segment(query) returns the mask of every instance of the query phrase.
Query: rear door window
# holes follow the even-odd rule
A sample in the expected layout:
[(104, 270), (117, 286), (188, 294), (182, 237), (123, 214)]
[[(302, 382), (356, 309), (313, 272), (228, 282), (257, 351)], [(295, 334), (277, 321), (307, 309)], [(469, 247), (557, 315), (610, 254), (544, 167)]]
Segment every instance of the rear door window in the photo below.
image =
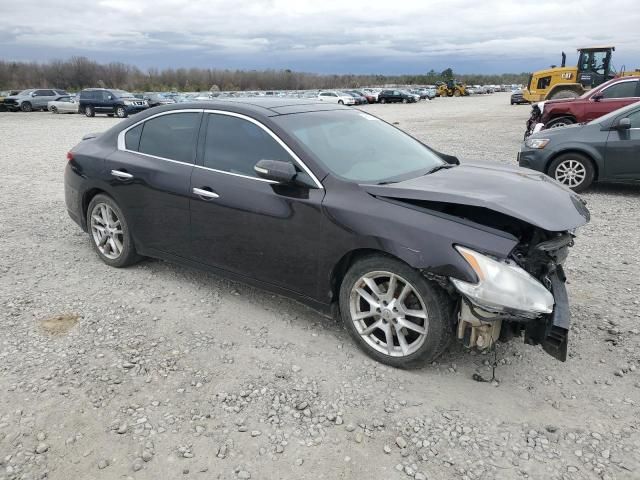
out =
[[(167, 159), (188, 163), (194, 163), (195, 144), (202, 114), (198, 112), (180, 112), (159, 116), (146, 121), (142, 130), (139, 143), (139, 152)], [(133, 135), (130, 141), (135, 142)]]
[(628, 81), (626, 82), (621, 82), (611, 86), (603, 90), (603, 98), (607, 99), (635, 97), (637, 94), (638, 81)]

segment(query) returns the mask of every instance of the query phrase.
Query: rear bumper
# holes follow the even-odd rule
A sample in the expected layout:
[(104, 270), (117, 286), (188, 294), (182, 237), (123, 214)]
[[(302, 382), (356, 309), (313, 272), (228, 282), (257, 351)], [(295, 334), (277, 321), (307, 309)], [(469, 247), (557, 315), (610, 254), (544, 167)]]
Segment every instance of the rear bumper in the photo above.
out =
[(79, 187), (81, 179), (78, 173), (75, 172), (71, 162), (69, 162), (65, 168), (64, 180), (65, 202), (68, 214), (75, 223), (77, 223), (85, 232), (87, 229), (83, 213), (82, 195)]

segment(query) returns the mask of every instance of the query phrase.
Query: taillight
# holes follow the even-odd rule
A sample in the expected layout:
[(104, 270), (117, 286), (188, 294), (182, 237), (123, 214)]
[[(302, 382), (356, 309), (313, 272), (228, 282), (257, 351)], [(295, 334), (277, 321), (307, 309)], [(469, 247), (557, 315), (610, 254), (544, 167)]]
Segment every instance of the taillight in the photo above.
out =
[(73, 158), (73, 154), (70, 150), (69, 153), (68, 151), (66, 157), (68, 161), (72, 161), (74, 157)]

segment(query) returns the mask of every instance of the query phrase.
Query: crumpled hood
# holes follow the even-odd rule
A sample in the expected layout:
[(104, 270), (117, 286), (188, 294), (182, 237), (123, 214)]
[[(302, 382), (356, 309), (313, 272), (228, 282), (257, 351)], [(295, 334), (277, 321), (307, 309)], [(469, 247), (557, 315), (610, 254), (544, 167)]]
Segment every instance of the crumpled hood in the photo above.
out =
[(400, 199), (420, 200), (482, 207), (508, 215), (548, 231), (557, 232), (569, 230), (585, 224), (591, 219), (589, 212), (578, 195), (542, 173), (519, 167), (497, 166), (475, 163), (465, 163), (458, 166), (408, 180), (386, 185), (360, 185), (364, 190), (375, 196)]

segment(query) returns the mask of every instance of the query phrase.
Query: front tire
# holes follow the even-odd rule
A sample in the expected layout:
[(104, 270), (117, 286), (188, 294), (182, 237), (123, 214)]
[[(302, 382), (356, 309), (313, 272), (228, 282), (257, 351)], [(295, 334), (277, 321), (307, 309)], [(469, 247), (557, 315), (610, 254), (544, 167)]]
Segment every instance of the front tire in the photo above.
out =
[(591, 160), (582, 154), (574, 153), (567, 153), (557, 157), (550, 165), (548, 171), (548, 175), (569, 188), (576, 192), (581, 192), (585, 190), (592, 184), (595, 177), (595, 169)]
[(557, 128), (569, 125), (574, 124), (576, 123), (574, 119), (570, 117), (561, 117), (550, 120), (545, 126), (545, 129), (548, 129)]
[(115, 109), (115, 115), (119, 118), (125, 118), (129, 115), (124, 107), (125, 106), (117, 106)]
[(386, 99), (384, 98), (383, 98), (379, 100), (379, 103), (384, 104), (386, 103)]
[(58, 107), (52, 106), (51, 105), (50, 110), (51, 112), (55, 114), (59, 113), (58, 109), (56, 108)]
[(345, 327), (360, 349), (377, 361), (398, 368), (416, 368), (433, 361), (442, 354), (452, 336), (451, 321), (451, 303), (442, 289), (425, 278), (417, 270), (394, 258), (383, 255), (374, 255), (359, 260), (348, 270), (341, 284), (339, 301), (341, 316)]
[(129, 266), (139, 261), (140, 257), (136, 252), (129, 226), (121, 209), (112, 198), (104, 194), (98, 194), (91, 201), (87, 209), (87, 224), (93, 248), (104, 263), (110, 266), (118, 268)]
[(20, 109), (24, 112), (32, 112), (33, 110), (32, 104), (30, 102), (26, 102), (26, 101), (22, 103)]

